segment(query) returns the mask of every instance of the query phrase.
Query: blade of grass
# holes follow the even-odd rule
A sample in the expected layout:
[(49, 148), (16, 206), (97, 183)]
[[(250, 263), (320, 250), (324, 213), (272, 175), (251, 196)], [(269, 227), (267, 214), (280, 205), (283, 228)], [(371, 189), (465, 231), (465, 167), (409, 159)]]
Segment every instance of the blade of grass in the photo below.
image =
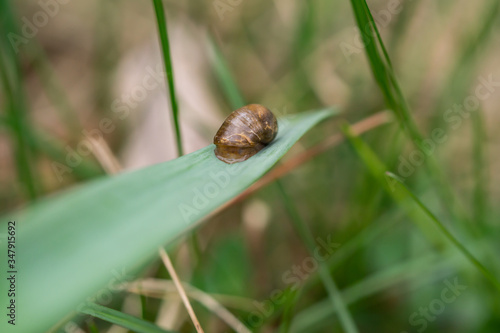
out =
[[(44, 154), (55, 162), (59, 163), (67, 167), (70, 166), (66, 165), (68, 154), (60, 143), (49, 135), (40, 131), (37, 131), (33, 133), (27, 133), (27, 139), (31, 149), (34, 149), (40, 153)], [(91, 159), (85, 158), (77, 166), (69, 168), (75, 179), (80, 180), (84, 180), (92, 178), (95, 178), (104, 174), (103, 169)]]
[[(417, 287), (439, 279), (437, 272), (441, 271), (445, 272), (450, 271), (460, 270), (471, 267), (469, 261), (462, 254), (457, 252), (455, 248), (448, 247), (445, 252), (441, 254), (432, 252), (424, 253), (414, 259), (408, 260), (396, 265), (380, 271), (376, 272), (360, 281), (353, 284), (342, 290), (342, 294), (345, 301), (349, 305), (403, 282), (408, 281), (407, 286)], [(325, 299), (315, 304), (308, 307), (295, 315), (292, 325), (291, 332), (307, 332), (311, 330), (311, 327), (330, 318), (335, 310), (328, 306), (331, 300)], [(489, 246), (481, 240), (476, 242), (472, 245), (483, 253), (487, 253)], [(334, 257), (344, 249), (348, 244), (343, 244), (332, 256)], [(422, 273), (433, 277), (433, 280), (422, 279)], [(381, 218), (376, 224), (381, 223), (386, 223), (389, 227), (389, 222), (385, 219)]]
[[(396, 115), (400, 122), (401, 127), (409, 134), (413, 141), (419, 143), (423, 139), (411, 116), (407, 103), (402, 94), (394, 74), (391, 62), (372, 16), (365, 0), (350, 0), (352, 5), (358, 27), (363, 32), (362, 37), (369, 63), (377, 83), (381, 89), (387, 105)], [(380, 54), (379, 47), (382, 50), (383, 58)]]
[[(421, 280), (421, 276), (424, 272), (453, 271), (458, 264), (462, 266), (459, 255), (451, 254), (453, 256), (444, 258), (438, 254), (432, 253), (430, 254), (425, 254), (414, 260), (406, 261), (391, 267), (374, 273), (353, 284), (342, 291), (342, 295), (346, 303), (350, 305), (365, 298), (404, 282), (416, 281), (415, 286), (422, 285), (422, 281), (425, 283), (431, 282), (432, 280)], [(329, 300), (325, 299), (310, 306), (295, 315), (292, 325), (291, 333), (307, 332), (311, 331), (311, 327), (323, 321), (330, 319), (336, 310), (328, 306)], [(437, 274), (431, 274), (435, 281), (441, 277)], [(398, 290), (404, 290), (404, 287)]]
[(212, 64), (214, 68), (215, 74), (221, 86), (224, 93), (227, 98), (232, 109), (235, 110), (245, 105), (245, 102), (232, 75), (228, 65), (220, 49), (216, 43), (211, 36), (208, 36), (208, 43), (211, 51), (212, 59)]
[[(365, 228), (342, 244), (342, 246), (335, 251), (327, 260), (326, 262), (332, 275), (335, 272), (339, 266), (358, 251), (362, 249), (367, 244), (372, 244), (384, 234), (392, 230), (400, 221), (398, 216), (386, 213), (365, 227)], [(319, 283), (319, 279), (315, 274), (311, 274), (311, 276), (308, 280), (307, 286), (313, 286)]]
[(315, 29), (317, 5), (315, 1), (305, 1), (301, 3), (303, 9), (299, 11), (299, 14), (298, 22), (294, 37), (292, 48), (292, 52), (290, 52), (290, 65), (285, 67), (287, 72), (291, 68), (295, 69), (293, 73), (294, 79), (294, 83), (291, 88), (290, 93), (299, 92), (302, 94), (301, 98), (295, 101), (296, 105), (298, 103), (305, 105), (314, 105), (321, 104), (321, 100), (318, 96), (316, 91), (309, 82), (310, 80), (310, 75), (304, 65), (304, 61), (308, 56), (311, 51), (315, 49), (313, 44), (315, 33), (318, 30)]
[(143, 320), (147, 320), (148, 318), (147, 304), (148, 304), (147, 300), (147, 296), (142, 294), (139, 294), (141, 306), (141, 317)]
[(387, 68), (378, 52), (376, 41), (374, 35), (366, 32), (366, 30), (370, 28), (370, 22), (367, 17), (365, 7), (362, 1), (356, 0), (350, 0), (358, 27), (364, 32), (362, 35), (362, 39), (369, 63), (370, 66), (375, 79), (382, 92), (387, 105), (396, 115), (399, 120), (401, 126), (405, 129), (405, 123), (402, 118), (401, 112), (396, 107), (392, 91), (387, 83), (389, 74)]
[[(434, 240), (436, 244), (442, 244), (441, 239), (424, 222), (426, 217), (434, 222), (434, 226), (447, 238), (454, 237), (445, 229), (446, 233), (442, 232), (444, 226), (435, 215), (430, 212), (406, 187), (398, 177), (393, 174), (386, 171), (384, 172), (386, 179), (386, 185), (382, 179), (381, 173), (384, 167), (370, 148), (359, 138), (354, 136), (348, 126), (345, 126), (344, 131), (365, 163), (372, 171), (375, 177), (378, 177), (380, 183), (384, 184), (386, 189), (390, 186), (392, 190), (396, 195), (392, 195), (395, 200), (407, 209), (412, 219), (424, 232), (429, 239)], [(494, 276), (481, 264), (454, 238), (453, 244), (460, 244), (460, 249), (467, 252), (468, 259), (474, 258), (473, 262), (488, 279), (500, 290), (500, 284)], [(413, 199), (412, 202), (416, 204), (417, 212), (413, 207), (408, 206), (407, 198)]]
[[(31, 60), (36, 71), (42, 82), (42, 87), (58, 112), (61, 119), (73, 132), (79, 132), (81, 128), (76, 112), (71, 104), (57, 78), (45, 54), (36, 41), (32, 40), (27, 46), (30, 50), (29, 54), (32, 58)], [(65, 164), (65, 159), (67, 154), (57, 141), (48, 134), (38, 129), (38, 131), (31, 133), (27, 133), (27, 140), (30, 147), (45, 155), (59, 163)], [(82, 161), (78, 166), (71, 168), (74, 173), (76, 179), (83, 180), (102, 175), (102, 170), (84, 156)]]
[[(369, 63), (377, 83), (381, 90), (387, 105), (397, 116), (401, 127), (406, 132), (416, 148), (420, 149), (423, 143), (424, 138), (413, 119), (408, 104), (396, 79), (388, 53), (381, 38), (374, 20), (365, 0), (351, 0), (351, 3), (357, 24), (359, 28), (363, 33), (362, 38)], [(454, 218), (461, 221), (461, 227), (467, 227), (471, 233), (475, 232), (469, 221), (466, 213), (458, 202), (454, 194), (448, 181), (439, 166), (433, 155), (429, 155), (425, 164), (428, 175), (438, 183), (437, 190), (440, 195), (443, 206), (449, 213)]]
[(64, 124), (69, 127), (69, 130), (76, 133), (81, 131), (81, 125), (78, 119), (76, 112), (64, 91), (45, 53), (36, 40), (31, 40), (27, 46), (28, 52), (25, 53), (30, 57), (30, 61), (41, 81), (41, 86), (54, 106), (57, 112), (59, 117)]
[(281, 317), (281, 322), (279, 330), (279, 333), (285, 333), (289, 332), (292, 320), (294, 316), (294, 309), (303, 290), (303, 288), (293, 291), (289, 289), (286, 292), (288, 296), (285, 297), (285, 302), (282, 316)]
[[(152, 0), (154, 6), (162, 49), (164, 65), (165, 67), (170, 99), (172, 114), (176, 137), (177, 151), (178, 158), (184, 154), (178, 110), (178, 105), (175, 90), (174, 77), (170, 51), (170, 47), (168, 35), (168, 28), (166, 20), (165, 10), (163, 4), (163, 0)], [(196, 232), (192, 232), (189, 237), (190, 248), (191, 248), (194, 261), (201, 257), (201, 252), (199, 244), (199, 240)]]
[(405, 208), (413, 222), (422, 230), (425, 235), (434, 246), (442, 246), (442, 239), (436, 234), (435, 230), (429, 228), (429, 224), (425, 223), (426, 216), (419, 210), (415, 209), (415, 206), (408, 203), (406, 194), (394, 185), (390, 178), (385, 177), (385, 173), (388, 169), (372, 150), (360, 137), (356, 136), (351, 127), (346, 123), (340, 128), (349, 140), (354, 149), (368, 169), (372, 175), (384, 189), (388, 195)]
[(486, 131), (481, 110), (471, 113), (472, 121), (473, 152), (472, 155), (474, 175), (476, 185), (474, 189), (473, 200), (473, 214), (475, 222), (478, 224), (484, 225), (486, 216), (488, 198), (487, 191), (487, 174), (488, 176), (487, 167), (487, 163), (485, 163), (485, 154), (484, 152)]
[(388, 48), (393, 51), (395, 51), (400, 42), (405, 35), (409, 27), (412, 22), (412, 17), (416, 10), (417, 10), (418, 6), (422, 4), (421, 2), (414, 1), (404, 2), (404, 9), (397, 15), (395, 23), (391, 32), (392, 32), (391, 40), (390, 40)]
[(109, 308), (93, 303), (88, 303), (81, 307), (80, 312), (106, 321), (111, 323), (128, 329), (140, 333), (175, 333), (172, 331), (164, 330), (152, 323), (113, 309)]
[(11, 125), (11, 134), (15, 143), (14, 160), (15, 158), (20, 183), (24, 186), (25, 192), (29, 199), (33, 200), (37, 198), (40, 190), (35, 169), (32, 164), (34, 157), (33, 151), (29, 149), (25, 135), (32, 131), (28, 116), (28, 108), (25, 101), (27, 100), (21, 78), (22, 77), (20, 61), (11, 45), (7, 39), (8, 32), (18, 32), (13, 19), (15, 17), (11, 8), (9, 1), (0, 1), (0, 12), (1, 17), (0, 26), (1, 32), (2, 55), (0, 58), (0, 77), (6, 97), (7, 123)]
[(10, 84), (6, 75), (6, 71), (2, 61), (0, 61), (0, 69), (3, 85), (6, 92), (7, 99), (6, 104), (7, 115), (6, 124), (10, 124), (11, 134), (15, 143), (15, 149), (14, 151), (17, 170), (20, 183), (24, 185), (25, 192), (31, 200), (37, 199), (38, 194), (37, 185), (35, 185), (35, 178), (31, 160), (32, 158), (26, 139), (25, 134), (28, 130), (26, 115), (25, 111), (21, 111), (24, 107), (19, 97), (10, 87)]
[[(29, 52), (25, 53), (30, 57), (33, 64), (43, 82), (42, 86), (45, 89), (48, 96), (58, 108), (61, 118), (66, 120), (74, 131), (80, 128), (79, 124), (75, 121), (76, 117), (71, 117), (74, 113), (65, 95), (61, 93), (60, 85), (53, 79), (53, 75), (50, 66), (36, 40), (30, 40), (29, 45)], [(39, 128), (36, 132), (29, 124), (20, 125), (24, 127), (28, 126), (23, 133), (22, 142), (32, 154), (44, 154), (57, 162), (65, 165), (65, 159), (67, 154), (64, 149), (56, 144), (56, 140), (51, 138), (50, 134), (44, 133)], [(77, 179), (88, 179), (102, 174), (97, 166), (85, 158), (79, 165), (70, 169)], [(8, 1), (2, 1), (0, 5), (2, 8), (1, 13), (8, 16), (2, 22), (6, 25), (7, 31), (15, 32), (20, 30), (12, 20), (13, 15)], [(10, 116), (7, 125), (17, 132), (16, 121), (11, 121)], [(22, 111), (26, 107), (24, 103), (18, 111), (13, 116), (20, 116), (28, 111)], [(2, 66), (1, 75), (7, 75), (8, 72), (4, 66), (4, 62), (0, 61), (0, 66)], [(10, 44), (5, 44), (2, 50), (11, 53), (12, 49)], [(7, 81), (5, 88), (10, 89), (10, 85)], [(22, 171), (27, 172), (24, 168), (17, 168)], [(3, 61), (9, 57), (1, 57)], [(6, 76), (3, 81), (10, 80)], [(11, 92), (5, 96), (12, 96)], [(9, 66), (10, 70), (15, 67)]]
[[(17, 231), (19, 249), (18, 256), (24, 278), (19, 281), (19, 289), (24, 290), (17, 299), (23, 306), (23, 314), (32, 320), (19, 322), (20, 331), (46, 331), (71, 312), (84, 300), (102, 291), (104, 286), (116, 282), (116, 272), (126, 275), (122, 279), (130, 279), (130, 275), (151, 262), (159, 246), (170, 244), (199, 224), (206, 216), (250, 186), (274, 165), (308, 129), (332, 115), (331, 109), (278, 119), (280, 130), (274, 142), (244, 163), (228, 165), (218, 160), (214, 154), (214, 145), (210, 145), (198, 151), (174, 160), (131, 172), (124, 172), (113, 176), (105, 177), (45, 199), (23, 210), (9, 213), (0, 220), (6, 221), (13, 220), (20, 221)], [(7, 279), (0, 281), (0, 289), (6, 287)], [(8, 294), (0, 294), (0, 301), (4, 302)], [(3, 320), (0, 324), (0, 332), (7, 323)], [(4, 240), (6, 234), (0, 235), (0, 241)], [(41, 298), (45, 302), (32, 302)], [(202, 205), (197, 203), (201, 195)], [(216, 186), (216, 196), (212, 190)], [(56, 298), (49, 295), (60, 295)]]
[(97, 327), (94, 322), (92, 322), (88, 324), (88, 328), (91, 333), (99, 333), (99, 331)]
[(311, 1), (307, 2), (301, 2), (302, 7), (300, 11), (298, 21), (297, 28), (294, 35), (293, 48), (294, 52), (289, 55), (293, 57), (294, 65), (299, 66), (307, 55), (313, 48), (311, 47), (316, 30), (315, 27), (316, 20), (315, 19), (316, 3)]
[[(351, 333), (358, 332), (356, 325), (347, 307), (340, 294), (335, 282), (324, 262), (319, 262), (318, 265), (319, 274), (328, 293), (331, 302), (331, 306), (337, 310), (341, 324), (346, 332)], [(282, 197), (284, 205), (291, 219), (293, 225), (299, 235), (306, 246), (311, 255), (314, 255), (314, 250), (316, 246), (313, 235), (312, 234), (303, 220), (285, 189), (280, 181), (276, 181), (277, 187)]]
[[(346, 215), (347, 220), (363, 221), (361, 226), (359, 223), (348, 223), (350, 229), (359, 230), (359, 228), (371, 224), (380, 214), (380, 209), (387, 197), (383, 191), (379, 191), (379, 184), (372, 181), (372, 176), (369, 171), (355, 171), (358, 175), (352, 187), (352, 193), (347, 202), (355, 202), (357, 207), (363, 207), (363, 209), (350, 210), (350, 214)], [(399, 153), (404, 140), (401, 140), (403, 134), (400, 128), (391, 126), (387, 128), (381, 135), (376, 136), (368, 134), (373, 145), (380, 147), (381, 159), (383, 159), (386, 165), (396, 165), (398, 161)], [(353, 124), (353, 131), (355, 128), (355, 124)], [(344, 134), (342, 137), (345, 138)]]
[(162, 0), (152, 0), (154, 6), (162, 51), (168, 86), (171, 106), (173, 121), (175, 129), (177, 148), (178, 156), (182, 156), (184, 154), (183, 149), (180, 126), (178, 111), (178, 105), (175, 90), (172, 65), (167, 27), (165, 12)]
[(96, 111), (104, 112), (109, 109), (112, 102), (111, 98), (112, 94), (111, 90), (113, 86), (113, 75), (118, 63), (116, 60), (119, 56), (119, 38), (117, 38), (122, 16), (119, 7), (120, 1), (113, 0), (99, 2), (96, 11), (94, 27), (94, 43), (93, 66), (95, 75), (93, 96), (94, 98), (94, 104)]
[(467, 250), (467, 248), (452, 235), (435, 215), (414, 195), (402, 181), (399, 177), (390, 172), (386, 172), (386, 175), (394, 180), (395, 180), (395, 184), (411, 197), (428, 217), (432, 220), (445, 237), (458, 248), (458, 250), (481, 272), (500, 292), (500, 283), (496, 277), (480, 262)]
[(457, 99), (462, 100), (466, 94), (477, 74), (477, 69), (481, 55), (480, 51), (490, 39), (488, 38), (495, 30), (493, 27), (499, 16), (500, 8), (500, 2), (496, 0), (490, 0), (480, 18), (477, 22), (481, 22), (479, 28), (468, 36), (463, 49), (459, 54), (459, 57), (441, 89), (436, 95), (439, 97), (431, 114), (437, 115), (433, 119), (433, 124), (432, 128), (440, 127), (439, 123), (442, 119), (441, 114), (448, 106), (453, 104)]

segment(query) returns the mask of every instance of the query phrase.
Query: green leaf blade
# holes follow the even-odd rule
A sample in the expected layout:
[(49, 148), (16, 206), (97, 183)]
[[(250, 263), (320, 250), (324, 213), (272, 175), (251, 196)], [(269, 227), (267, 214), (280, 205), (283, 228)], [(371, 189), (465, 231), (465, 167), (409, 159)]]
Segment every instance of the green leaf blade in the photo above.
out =
[[(22, 306), (22, 317), (31, 319), (18, 323), (25, 332), (45, 331), (66, 315), (76, 311), (86, 301), (94, 301), (91, 295), (108, 294), (114, 297), (115, 285), (134, 279), (130, 274), (140, 268), (156, 255), (158, 247), (167, 244), (193, 228), (201, 219), (247, 188), (273, 166), (305, 132), (319, 122), (335, 114), (331, 109), (316, 112), (307, 112), (280, 120), (279, 134), (273, 143), (245, 162), (229, 165), (218, 160), (213, 153), (214, 144), (183, 157), (136, 171), (99, 179), (79, 188), (41, 201), (32, 207), (4, 218), (18, 221), (17, 239), (19, 274), (18, 288), (23, 292), (19, 294), (18, 301)], [(191, 207), (195, 214), (182, 213), (182, 208)]]

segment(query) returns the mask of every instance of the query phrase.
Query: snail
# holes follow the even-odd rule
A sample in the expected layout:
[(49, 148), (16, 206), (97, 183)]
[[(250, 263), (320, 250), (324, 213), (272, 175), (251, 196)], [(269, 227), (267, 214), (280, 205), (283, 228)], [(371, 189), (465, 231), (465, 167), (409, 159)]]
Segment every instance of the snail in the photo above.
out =
[(213, 141), (216, 146), (215, 150), (215, 154), (218, 159), (226, 163), (231, 164), (244, 161), (253, 156), (261, 150), (267, 145), (276, 137), (278, 130), (278, 126), (276, 118), (272, 112), (267, 108), (258, 104), (249, 104), (234, 111), (227, 117), (217, 132)]

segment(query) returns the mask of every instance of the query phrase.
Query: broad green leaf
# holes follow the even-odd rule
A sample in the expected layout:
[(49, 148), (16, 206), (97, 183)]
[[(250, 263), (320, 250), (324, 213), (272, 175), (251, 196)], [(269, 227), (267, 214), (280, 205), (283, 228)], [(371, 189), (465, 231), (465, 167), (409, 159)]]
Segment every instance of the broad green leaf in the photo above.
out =
[[(80, 310), (86, 302), (101, 301), (106, 305), (110, 298), (114, 298), (118, 284), (134, 279), (132, 274), (156, 256), (158, 247), (168, 244), (192, 228), (205, 216), (247, 188), (273, 166), (305, 132), (322, 120), (334, 114), (331, 109), (314, 112), (306, 112), (279, 120), (279, 134), (273, 143), (245, 162), (229, 165), (218, 160), (213, 153), (214, 145), (208, 146), (193, 153), (168, 162), (158, 164), (133, 172), (125, 172), (115, 176), (102, 178), (75, 189), (50, 197), (23, 211), (4, 216), (2, 221), (13, 220), (17, 221), (16, 248), (17, 287), (19, 292), (16, 296), (17, 316), (16, 328), (23, 332), (39, 332), (46, 331), (64, 317)], [(0, 295), (2, 304), (7, 304), (7, 292)], [(1, 290), (6, 290), (8, 280), (2, 279)], [(8, 325), (4, 319), (1, 325)]]

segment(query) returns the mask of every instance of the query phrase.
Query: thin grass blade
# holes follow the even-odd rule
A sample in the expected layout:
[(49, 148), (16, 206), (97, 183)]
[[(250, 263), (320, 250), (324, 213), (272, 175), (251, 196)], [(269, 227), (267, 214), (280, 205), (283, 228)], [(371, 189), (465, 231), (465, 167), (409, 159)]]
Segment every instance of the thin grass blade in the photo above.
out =
[(460, 252), (499, 290), (500, 292), (500, 283), (496, 277), (478, 260), (471, 253), (460, 241), (452, 235), (438, 218), (435, 214), (434, 214), (420, 201), (416, 195), (411, 192), (408, 188), (402, 181), (399, 177), (390, 172), (387, 172), (386, 175), (396, 181), (397, 186), (407, 193), (417, 204), (428, 217), (432, 220), (442, 233), (451, 243), (455, 245)]
[(93, 303), (89, 303), (81, 309), (81, 313), (87, 314), (92, 316), (120, 326), (139, 333), (175, 333), (174, 331), (170, 331), (164, 330), (152, 323), (127, 314), (113, 309), (109, 308)]
[[(330, 274), (328, 269), (324, 262), (318, 262), (319, 275), (327, 291), (330, 301), (330, 307), (336, 309), (341, 323), (346, 333), (356, 333), (358, 330), (345, 302), (344, 301), (333, 278)], [(286, 209), (292, 221), (294, 227), (309, 251), (311, 255), (314, 255), (314, 250), (316, 246), (313, 236), (294, 205), (280, 181), (277, 181), (277, 186), (282, 197)]]
[(164, 63), (165, 67), (170, 99), (172, 115), (176, 138), (178, 156), (182, 156), (184, 154), (183, 149), (179, 117), (178, 106), (175, 90), (174, 81), (174, 77), (170, 52), (170, 48), (167, 27), (165, 12), (162, 0), (152, 0), (154, 6), (162, 50)]

